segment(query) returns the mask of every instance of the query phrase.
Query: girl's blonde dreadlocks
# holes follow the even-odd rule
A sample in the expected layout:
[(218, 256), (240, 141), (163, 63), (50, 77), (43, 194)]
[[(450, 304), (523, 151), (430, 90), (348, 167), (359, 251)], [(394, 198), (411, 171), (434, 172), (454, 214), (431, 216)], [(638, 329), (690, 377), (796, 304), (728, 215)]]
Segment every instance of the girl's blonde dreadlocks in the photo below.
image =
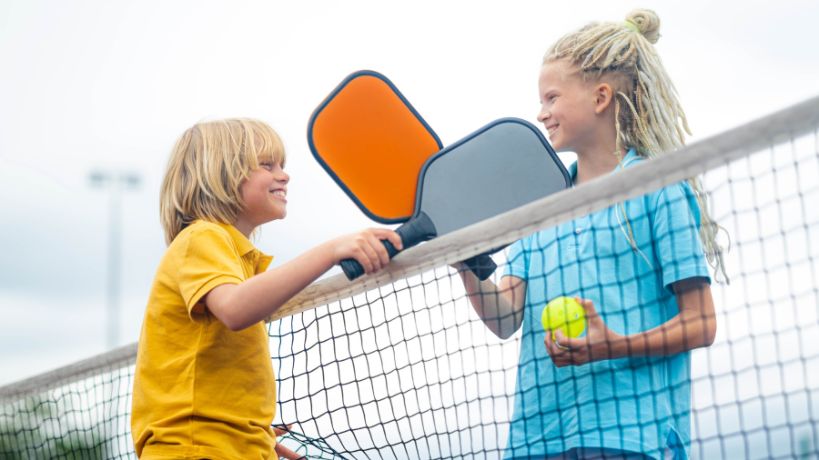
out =
[[(690, 132), (684, 112), (679, 102), (676, 91), (653, 45), (659, 38), (660, 18), (651, 10), (639, 9), (628, 14), (624, 23), (593, 23), (563, 37), (545, 54), (544, 63), (564, 60), (574, 65), (586, 80), (605, 79), (613, 84), (615, 92), (616, 155), (621, 155), (628, 148), (634, 148), (641, 156), (650, 157), (674, 151), (684, 145), (684, 136)], [(702, 218), (700, 232), (708, 262), (717, 274), (727, 278), (722, 257), (723, 249), (716, 243), (716, 233), (722, 228), (710, 217), (706, 198), (699, 180), (691, 177), (688, 181), (695, 193)]]

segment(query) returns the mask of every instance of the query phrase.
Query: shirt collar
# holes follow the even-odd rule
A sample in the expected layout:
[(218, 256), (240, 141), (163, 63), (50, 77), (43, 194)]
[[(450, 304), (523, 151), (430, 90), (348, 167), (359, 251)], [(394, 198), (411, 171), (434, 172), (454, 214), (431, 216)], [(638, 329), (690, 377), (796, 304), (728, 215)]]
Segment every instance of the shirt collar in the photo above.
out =
[(232, 225), (217, 222), (216, 224), (226, 230), (236, 245), (241, 256), (244, 257), (250, 256), (256, 260), (257, 273), (266, 270), (272, 261), (273, 257), (265, 254), (256, 248), (248, 238)]
[[(622, 168), (626, 168), (632, 165), (636, 161), (641, 159), (634, 148), (630, 148), (626, 154), (616, 168), (612, 172), (616, 171)], [(574, 184), (576, 179), (577, 173), (577, 160), (569, 166), (568, 171), (572, 184)]]
[(637, 161), (643, 158), (639, 156), (634, 148), (630, 148), (627, 153), (623, 158), (617, 168), (627, 168), (633, 164)]

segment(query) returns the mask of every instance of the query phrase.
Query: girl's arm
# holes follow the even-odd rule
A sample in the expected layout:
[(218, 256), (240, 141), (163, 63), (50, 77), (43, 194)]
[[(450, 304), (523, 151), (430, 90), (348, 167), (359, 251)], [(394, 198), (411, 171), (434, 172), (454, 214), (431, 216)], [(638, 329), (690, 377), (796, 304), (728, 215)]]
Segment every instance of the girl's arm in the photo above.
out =
[(514, 334), (521, 326), (526, 287), (526, 283), (519, 278), (512, 276), (505, 276), (501, 278), (500, 282), (497, 286), (490, 280), (481, 281), (469, 270), (465, 268), (462, 263), (457, 268), (464, 284), (467, 297), (478, 315), (488, 328), (498, 337), (505, 339)]
[(545, 345), (553, 360), (557, 366), (584, 364), (591, 361), (629, 357), (671, 355), (697, 348), (710, 346), (714, 340), (716, 332), (716, 319), (710, 285), (701, 278), (692, 278), (672, 284), (679, 308), (679, 314), (656, 328), (628, 336), (619, 335), (608, 329), (596, 311), (592, 302), (585, 299), (579, 299), (586, 312), (588, 324), (588, 332), (586, 337), (570, 339), (557, 332), (555, 341), (551, 338), (551, 334), (546, 334)]
[(296, 258), (274, 269), (256, 275), (239, 284), (223, 284), (216, 287), (203, 297), (203, 303), (212, 314), (230, 329), (236, 331), (246, 328), (265, 319), (334, 265), (343, 259), (354, 258), (364, 267), (366, 273), (370, 274), (378, 271), (389, 263), (389, 255), (380, 240), (387, 239), (398, 249), (402, 249), (401, 239), (395, 232), (385, 229), (369, 229), (364, 231), (332, 240), (309, 250)]

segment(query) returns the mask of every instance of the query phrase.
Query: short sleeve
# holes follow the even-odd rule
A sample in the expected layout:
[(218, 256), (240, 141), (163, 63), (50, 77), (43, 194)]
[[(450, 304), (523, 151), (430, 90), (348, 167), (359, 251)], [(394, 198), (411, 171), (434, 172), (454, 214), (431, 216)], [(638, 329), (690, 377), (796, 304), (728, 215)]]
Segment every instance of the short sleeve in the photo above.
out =
[(244, 273), (241, 263), (241, 257), (229, 234), (216, 228), (205, 228), (190, 236), (182, 259), (179, 265), (179, 289), (189, 313), (191, 313), (202, 297), (216, 287), (222, 284), (240, 284), (244, 279)]
[(513, 276), (525, 280), (527, 279), (529, 253), (526, 250), (526, 239), (521, 239), (511, 245), (508, 251), (507, 258), (507, 262), (505, 266), (503, 276)]
[(701, 277), (708, 278), (710, 282), (702, 244), (699, 233), (700, 223), (700, 214), (698, 205), (692, 190), (687, 183), (678, 183), (666, 187), (660, 190), (656, 196), (655, 208), (653, 212), (653, 229), (656, 253), (661, 265), (663, 285), (667, 288), (672, 284), (681, 280), (694, 277)]

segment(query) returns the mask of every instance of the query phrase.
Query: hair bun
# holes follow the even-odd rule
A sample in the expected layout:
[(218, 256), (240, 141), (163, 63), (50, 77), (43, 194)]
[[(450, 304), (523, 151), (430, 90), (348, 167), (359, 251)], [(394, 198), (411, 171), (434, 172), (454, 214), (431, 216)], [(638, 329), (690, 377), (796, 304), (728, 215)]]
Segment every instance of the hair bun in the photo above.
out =
[(640, 34), (644, 36), (650, 43), (655, 44), (658, 40), (660, 36), (659, 32), (660, 24), (660, 20), (658, 16), (654, 11), (646, 9), (635, 9), (626, 16), (626, 20), (636, 26)]

